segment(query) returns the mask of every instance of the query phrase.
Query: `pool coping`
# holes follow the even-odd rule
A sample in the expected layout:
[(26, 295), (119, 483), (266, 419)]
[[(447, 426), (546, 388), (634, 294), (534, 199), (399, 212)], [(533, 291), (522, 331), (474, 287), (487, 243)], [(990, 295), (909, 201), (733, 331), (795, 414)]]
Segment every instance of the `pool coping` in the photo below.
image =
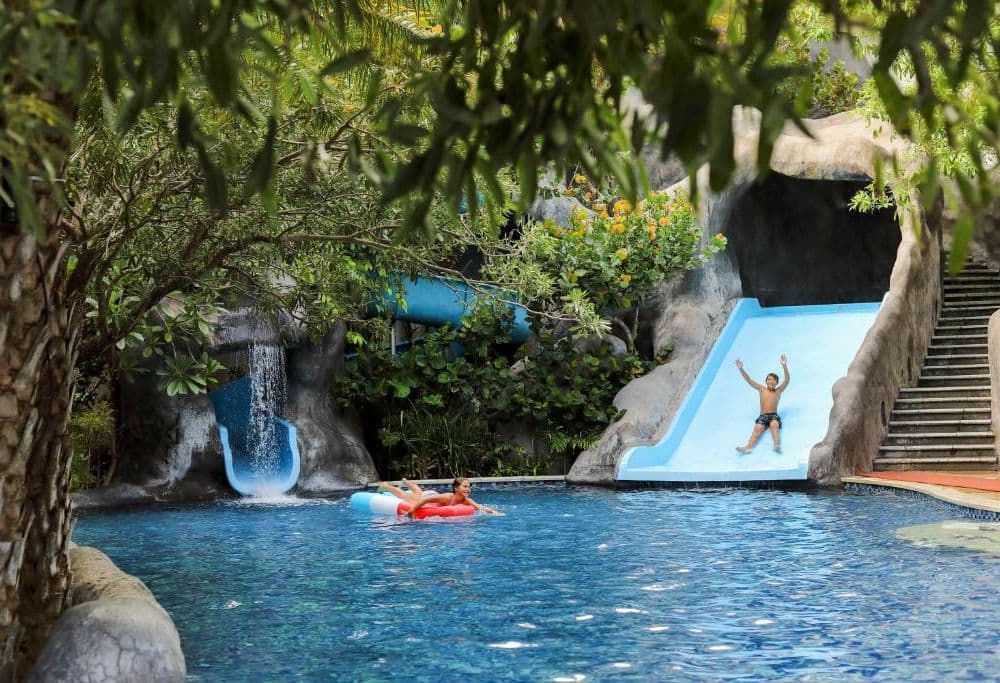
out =
[(1000, 497), (986, 491), (914, 481), (908, 481), (889, 479), (881, 477), (857, 476), (841, 477), (842, 483), (847, 484), (894, 489), (899, 489), (916, 492), (956, 506), (994, 513), (1000, 513)]

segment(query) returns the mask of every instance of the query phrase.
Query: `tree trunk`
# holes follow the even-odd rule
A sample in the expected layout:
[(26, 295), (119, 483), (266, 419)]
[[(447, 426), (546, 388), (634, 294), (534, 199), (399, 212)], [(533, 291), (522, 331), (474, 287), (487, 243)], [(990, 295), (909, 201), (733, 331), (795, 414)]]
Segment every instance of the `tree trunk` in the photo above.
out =
[(27, 233), (0, 233), (0, 479), (0, 654), (0, 680), (19, 679), (33, 660), (64, 605), (69, 581), (68, 546), (71, 525), (68, 480), (70, 454), (67, 439), (67, 427), (71, 408), (74, 367), (79, 328), (67, 300), (64, 253), (57, 239), (58, 230), (51, 229), (44, 243)]

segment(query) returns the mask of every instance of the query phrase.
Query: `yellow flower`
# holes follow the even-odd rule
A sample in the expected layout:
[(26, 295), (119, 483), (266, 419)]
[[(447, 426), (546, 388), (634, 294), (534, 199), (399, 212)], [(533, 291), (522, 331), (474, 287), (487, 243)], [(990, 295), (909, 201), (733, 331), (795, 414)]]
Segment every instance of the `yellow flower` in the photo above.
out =
[(553, 234), (557, 237), (562, 237), (565, 232), (563, 228), (559, 227), (556, 227)]
[(620, 280), (625, 284), (629, 284), (632, 278), (633, 277), (629, 274), (624, 274), (620, 276)]
[(571, 196), (575, 194), (575, 191), (571, 188), (567, 188), (563, 190), (563, 194), (566, 196)]
[(435, 24), (430, 29), (431, 33), (436, 34), (441, 34), (443, 30), (442, 26), (439, 24)]
[(620, 234), (624, 232), (625, 226), (620, 221), (613, 224), (612, 228), (614, 232)]
[(629, 255), (629, 250), (623, 247), (616, 250), (615, 255), (622, 261), (626, 260)]
[(575, 183), (582, 184), (586, 182), (587, 181), (587, 177), (583, 174), (576, 174), (573, 179)]
[(661, 226), (665, 227), (669, 225), (669, 218), (664, 216), (660, 218), (658, 222), (660, 226)]
[(592, 205), (592, 209), (597, 212), (603, 212), (606, 214), (607, 207), (605, 202), (596, 202)]
[(601, 218), (605, 219), (609, 218), (609, 216), (606, 210), (603, 210), (598, 212), (598, 214)]

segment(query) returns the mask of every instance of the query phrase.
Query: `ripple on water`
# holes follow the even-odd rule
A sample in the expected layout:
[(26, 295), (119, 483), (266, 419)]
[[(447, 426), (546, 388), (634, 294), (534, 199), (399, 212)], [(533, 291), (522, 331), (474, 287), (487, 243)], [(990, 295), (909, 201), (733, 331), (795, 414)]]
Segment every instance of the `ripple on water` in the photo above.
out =
[(895, 535), (899, 539), (923, 548), (959, 548), (987, 553), (1000, 554), (1000, 522), (982, 522), (950, 520), (928, 524), (910, 526), (897, 529)]
[(993, 680), (996, 657), (981, 650), (1000, 630), (1000, 556), (941, 543), (941, 534), (913, 536), (898, 527), (944, 529), (949, 536), (996, 538), (996, 530), (975, 522), (944, 522), (949, 511), (909, 498), (751, 491), (616, 491), (543, 487), (482, 487), (476, 499), (512, 512), (504, 518), (482, 517), (465, 524), (398, 523), (351, 512), (346, 496), (267, 503), (256, 501), (87, 514), (78, 521), (73, 540), (102, 548), (123, 568), (144, 580), (178, 624), (189, 669), (201, 680), (228, 682), (277, 679), (394, 680), (425, 678), (431, 660), (437, 680), (584, 680), (590, 671), (594, 680), (836, 680), (840, 683), (873, 679)]

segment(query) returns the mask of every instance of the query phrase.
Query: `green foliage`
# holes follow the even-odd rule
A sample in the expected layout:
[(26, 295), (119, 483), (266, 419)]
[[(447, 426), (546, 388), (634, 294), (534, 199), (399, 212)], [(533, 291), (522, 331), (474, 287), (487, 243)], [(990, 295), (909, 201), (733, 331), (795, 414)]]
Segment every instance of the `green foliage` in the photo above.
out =
[(726, 239), (721, 233), (714, 236), (706, 247), (701, 246), (702, 231), (693, 208), (685, 195), (668, 196), (664, 193), (650, 193), (634, 207), (626, 200), (615, 201), (610, 213), (606, 202), (596, 201), (591, 204), (593, 213), (582, 209), (575, 212), (569, 230), (550, 222), (529, 224), (525, 229), (523, 253), (517, 256), (539, 263), (544, 271), (557, 282), (556, 292), (579, 288), (588, 293), (600, 311), (612, 311), (630, 308), (656, 284), (700, 266), (725, 247)]
[(366, 347), (360, 351), (334, 389), (334, 396), (344, 405), (364, 406), (364, 413), (378, 421), (381, 444), (394, 456), (400, 470), (417, 475), (433, 471), (438, 476), (509, 473), (514, 466), (525, 471), (542, 471), (545, 464), (495, 436), (495, 424), (517, 422), (548, 438), (548, 446), (555, 456), (574, 456), (619, 415), (611, 400), (623, 385), (653, 367), (632, 354), (615, 358), (606, 345), (589, 354), (574, 349), (570, 339), (555, 340), (546, 336), (516, 359), (502, 353), (507, 336), (502, 321), (491, 320), (489, 313), (481, 313), (478, 323), (467, 322), (458, 330), (446, 327), (426, 335), (420, 343), (395, 356), (386, 351)]
[(810, 116), (826, 116), (851, 110), (857, 106), (860, 94), (860, 85), (858, 75), (846, 69), (842, 60), (830, 65), (828, 53), (824, 48), (815, 61), (816, 67), (812, 80)]
[(93, 471), (93, 465), (96, 461), (105, 460), (113, 447), (114, 429), (114, 412), (107, 402), (99, 402), (92, 407), (75, 410), (69, 425), (69, 443), (73, 453), (73, 458), (70, 464), (70, 490), (75, 491), (94, 486), (98, 481)]

